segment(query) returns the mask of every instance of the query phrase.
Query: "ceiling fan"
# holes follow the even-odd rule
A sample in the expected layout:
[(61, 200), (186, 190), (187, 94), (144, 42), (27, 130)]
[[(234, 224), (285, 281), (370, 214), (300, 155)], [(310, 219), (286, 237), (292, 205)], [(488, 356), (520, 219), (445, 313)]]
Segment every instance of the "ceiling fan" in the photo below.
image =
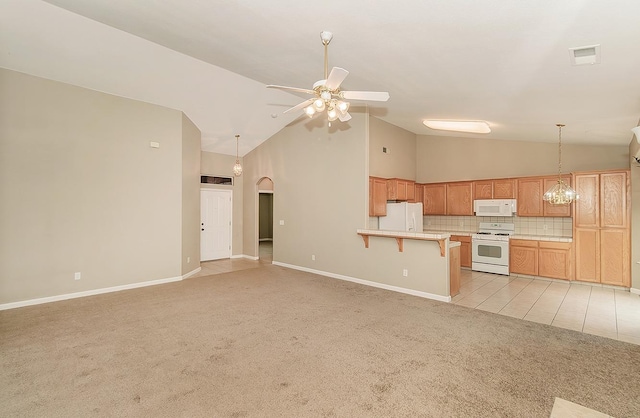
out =
[(314, 96), (285, 111), (284, 113), (296, 111), (303, 109), (305, 114), (312, 118), (317, 113), (327, 110), (327, 117), (330, 122), (338, 119), (343, 122), (347, 121), (352, 118), (348, 112), (350, 103), (344, 100), (385, 101), (389, 100), (389, 92), (355, 91), (344, 91), (339, 88), (341, 84), (349, 73), (347, 70), (339, 67), (333, 67), (330, 73), (328, 73), (328, 46), (333, 36), (332, 32), (324, 31), (320, 34), (324, 49), (324, 79), (314, 83), (312, 89), (308, 89), (275, 85), (267, 85), (267, 88), (273, 88), (309, 94)]

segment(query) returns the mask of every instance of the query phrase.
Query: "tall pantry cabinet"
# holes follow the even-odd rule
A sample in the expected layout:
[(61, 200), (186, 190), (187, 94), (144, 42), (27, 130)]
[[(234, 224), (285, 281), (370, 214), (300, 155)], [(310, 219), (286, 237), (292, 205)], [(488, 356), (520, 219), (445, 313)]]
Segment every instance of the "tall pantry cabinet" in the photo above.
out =
[(580, 198), (574, 203), (574, 239), (576, 254), (575, 278), (578, 280), (630, 287), (630, 186), (628, 169), (603, 172), (588, 172), (574, 173), (574, 184)]

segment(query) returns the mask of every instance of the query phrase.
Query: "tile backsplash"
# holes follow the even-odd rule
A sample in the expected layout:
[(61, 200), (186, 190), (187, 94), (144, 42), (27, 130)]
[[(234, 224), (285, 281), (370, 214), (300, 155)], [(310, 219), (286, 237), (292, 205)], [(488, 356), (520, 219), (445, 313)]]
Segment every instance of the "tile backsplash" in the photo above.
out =
[(516, 235), (534, 235), (541, 236), (572, 237), (572, 218), (562, 217), (487, 217), (465, 216), (424, 216), (424, 229), (430, 231), (446, 231), (477, 232), (479, 227), (479, 222), (491, 222), (514, 223)]

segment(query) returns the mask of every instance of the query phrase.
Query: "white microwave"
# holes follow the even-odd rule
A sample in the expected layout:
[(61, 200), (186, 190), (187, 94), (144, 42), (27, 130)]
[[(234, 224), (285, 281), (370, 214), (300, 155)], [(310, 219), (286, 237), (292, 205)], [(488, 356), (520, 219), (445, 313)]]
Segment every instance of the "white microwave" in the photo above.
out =
[(513, 216), (516, 212), (516, 199), (499, 199), (497, 200), (474, 200), (474, 211), (476, 216), (493, 216), (508, 217)]

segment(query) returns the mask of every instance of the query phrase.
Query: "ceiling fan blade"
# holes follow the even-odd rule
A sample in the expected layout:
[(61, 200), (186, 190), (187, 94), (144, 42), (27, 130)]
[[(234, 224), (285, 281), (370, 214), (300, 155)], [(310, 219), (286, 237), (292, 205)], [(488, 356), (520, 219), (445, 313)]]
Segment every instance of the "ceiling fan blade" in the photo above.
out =
[(359, 91), (343, 91), (341, 93), (344, 99), (351, 100), (381, 101), (387, 101), (390, 97), (388, 92), (381, 92)]
[(283, 90), (293, 91), (298, 92), (310, 94), (314, 94), (315, 96), (316, 92), (313, 90), (300, 88), (284, 86), (274, 85), (268, 85), (265, 87), (269, 88), (273, 88)]
[(302, 109), (313, 102), (316, 99), (312, 98), (302, 102), (297, 105), (286, 110), (282, 113), (289, 113), (287, 112), (297, 111)]
[(343, 115), (339, 115), (339, 119), (341, 122), (345, 122), (351, 119), (351, 115), (348, 112)]
[(345, 79), (349, 73), (348, 71), (342, 68), (338, 67), (333, 67), (325, 83), (326, 88), (330, 90), (336, 90)]

